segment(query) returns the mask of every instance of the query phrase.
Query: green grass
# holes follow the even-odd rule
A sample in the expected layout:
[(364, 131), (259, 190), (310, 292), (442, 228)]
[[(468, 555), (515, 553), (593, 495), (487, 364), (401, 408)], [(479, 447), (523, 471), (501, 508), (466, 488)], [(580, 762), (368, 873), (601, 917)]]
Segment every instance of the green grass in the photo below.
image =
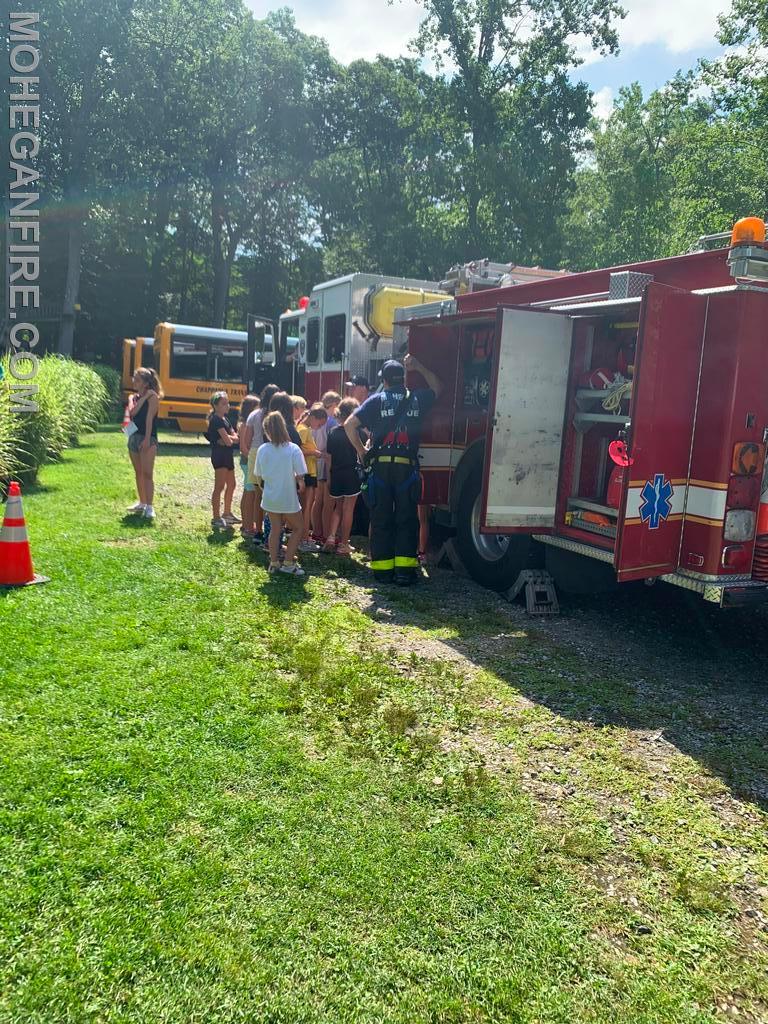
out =
[[(633, 748), (631, 722), (639, 698), (622, 678), (597, 678), (583, 661), (512, 622), (492, 597), (478, 597), (472, 618), (442, 614), (431, 589), (393, 597), (396, 609), (421, 623), (407, 631), (416, 650), (386, 653), (393, 642), (372, 618), (345, 602), (344, 594), (368, 581), (360, 569), (339, 564), (305, 582), (268, 578), (261, 559), (247, 556), (238, 542), (213, 543), (204, 500), (211, 471), (202, 449), (176, 445), (158, 460), (158, 524), (145, 527), (122, 517), (132, 496), (123, 436), (106, 429), (50, 467), (24, 501), (38, 570), (53, 578), (47, 586), (0, 594), (3, 644), (0, 725), (0, 1020), (4, 1024), (304, 1022), (507, 1022), (522, 1023), (763, 1021), (768, 1003), (766, 943), (757, 918), (743, 916), (744, 886), (766, 887), (766, 817), (756, 806), (729, 825), (716, 809), (726, 787), (689, 755), (674, 755), (662, 774)], [(418, 653), (418, 640), (506, 636), (477, 668)], [(606, 688), (629, 724), (590, 721), (590, 709)]]

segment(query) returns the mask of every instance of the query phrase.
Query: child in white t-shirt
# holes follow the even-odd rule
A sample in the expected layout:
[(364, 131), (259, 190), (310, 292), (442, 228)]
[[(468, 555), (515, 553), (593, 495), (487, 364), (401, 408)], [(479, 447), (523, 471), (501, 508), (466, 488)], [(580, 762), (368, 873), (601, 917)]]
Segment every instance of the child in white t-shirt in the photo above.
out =
[[(290, 441), (285, 421), (280, 412), (272, 412), (264, 416), (262, 423), (265, 442), (257, 451), (253, 475), (257, 484), (261, 480), (261, 509), (269, 514), (271, 526), (269, 539), (270, 573), (281, 572), (297, 576), (305, 576), (304, 570), (296, 563), (296, 553), (303, 536), (303, 519), (297, 489), (302, 493), (307, 469), (301, 449)], [(282, 531), (286, 525), (291, 531), (287, 544), (284, 565), (280, 565), (279, 557)]]

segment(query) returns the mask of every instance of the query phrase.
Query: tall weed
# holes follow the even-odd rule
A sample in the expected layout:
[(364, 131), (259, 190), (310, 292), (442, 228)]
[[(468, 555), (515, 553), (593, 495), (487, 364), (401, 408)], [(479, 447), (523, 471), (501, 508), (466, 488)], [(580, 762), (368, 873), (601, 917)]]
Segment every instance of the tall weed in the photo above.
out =
[(109, 402), (109, 393), (103, 379), (89, 366), (48, 354), (40, 360), (38, 373), (33, 382), (39, 389), (32, 399), (39, 406), (35, 412), (12, 412), (10, 406), (11, 380), (7, 355), (0, 361), (3, 371), (0, 390), (0, 479), (16, 476), (27, 482), (33, 481), (43, 463), (58, 457), (64, 449), (76, 444), (79, 434), (94, 429), (104, 418)]

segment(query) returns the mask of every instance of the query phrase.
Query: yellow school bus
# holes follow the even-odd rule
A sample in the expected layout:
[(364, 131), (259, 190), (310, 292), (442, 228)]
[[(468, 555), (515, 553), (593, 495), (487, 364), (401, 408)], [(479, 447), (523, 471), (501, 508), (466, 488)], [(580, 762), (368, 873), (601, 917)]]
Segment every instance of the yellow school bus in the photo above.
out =
[(162, 322), (155, 327), (154, 338), (126, 339), (123, 344), (123, 382), (128, 371), (132, 374), (140, 366), (153, 367), (158, 374), (164, 394), (159, 406), (158, 418), (185, 432), (202, 433), (207, 427), (210, 396), (216, 390), (227, 390), (232, 407), (231, 417), (235, 415), (241, 401), (250, 390), (260, 389), (273, 365), (272, 334), (267, 332), (268, 321), (254, 321), (249, 332), (244, 332)]
[(127, 402), (133, 392), (132, 379), (135, 372), (140, 366), (155, 368), (154, 355), (154, 337), (140, 336), (134, 339), (127, 338), (123, 340), (122, 356), (121, 390), (123, 402)]

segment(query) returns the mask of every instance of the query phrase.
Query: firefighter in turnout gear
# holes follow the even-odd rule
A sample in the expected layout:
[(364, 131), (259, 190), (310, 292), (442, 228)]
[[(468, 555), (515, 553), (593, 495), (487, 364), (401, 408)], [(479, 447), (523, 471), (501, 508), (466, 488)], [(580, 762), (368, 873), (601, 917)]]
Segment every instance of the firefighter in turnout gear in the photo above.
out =
[[(404, 364), (391, 360), (384, 364), (381, 373), (383, 389), (369, 398), (345, 424), (345, 430), (360, 459), (370, 470), (367, 482), (367, 501), (370, 511), (371, 532), (370, 539), (371, 567), (377, 579), (406, 586), (416, 582), (419, 563), (417, 557), (419, 526), (417, 506), (421, 495), (421, 475), (419, 470), (418, 451), (423, 421), (440, 393), (441, 385), (436, 375), (408, 354)], [(405, 385), (405, 369), (420, 373), (428, 387), (409, 391)], [(371, 447), (366, 451), (360, 435), (360, 427), (368, 430), (371, 436)]]

